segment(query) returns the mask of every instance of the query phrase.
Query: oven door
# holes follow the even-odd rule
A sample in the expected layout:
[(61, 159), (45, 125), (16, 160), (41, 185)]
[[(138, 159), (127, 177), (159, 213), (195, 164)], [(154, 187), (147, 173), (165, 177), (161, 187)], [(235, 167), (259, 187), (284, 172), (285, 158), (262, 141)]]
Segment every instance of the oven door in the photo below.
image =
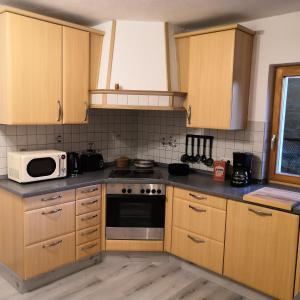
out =
[(23, 172), (22, 176), (23, 178), (23, 182), (30, 182), (34, 181), (45, 180), (59, 177), (60, 173), (60, 159), (58, 155), (53, 156), (49, 155), (50, 156), (38, 157), (33, 157), (27, 156), (23, 158), (23, 162), (22, 163), (24, 167), (23, 169), (22, 167)]
[(164, 236), (165, 208), (165, 195), (153, 195), (149, 196), (141, 195), (107, 195), (106, 210), (106, 239), (111, 240), (117, 239), (130, 240), (163, 240)]

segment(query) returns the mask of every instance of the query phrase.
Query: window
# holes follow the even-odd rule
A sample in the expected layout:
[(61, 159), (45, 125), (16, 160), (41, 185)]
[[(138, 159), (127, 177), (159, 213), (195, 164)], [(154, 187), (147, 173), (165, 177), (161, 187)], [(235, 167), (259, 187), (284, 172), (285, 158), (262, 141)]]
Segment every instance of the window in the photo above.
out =
[(300, 66), (277, 67), (276, 76), (274, 98), (274, 107), (273, 111), (272, 132), (270, 158), (270, 169), (269, 176), (271, 180), (296, 184), (300, 184)]

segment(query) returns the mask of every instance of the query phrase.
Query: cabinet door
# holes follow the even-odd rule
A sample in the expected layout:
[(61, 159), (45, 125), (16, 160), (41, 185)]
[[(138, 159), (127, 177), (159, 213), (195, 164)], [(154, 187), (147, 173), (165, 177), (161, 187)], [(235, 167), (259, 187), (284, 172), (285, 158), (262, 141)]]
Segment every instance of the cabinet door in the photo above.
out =
[(6, 17), (7, 33), (7, 78), (7, 97), (6, 101), (7, 109), (7, 114), (4, 118), (8, 124), (53, 124), (60, 123), (58, 101), (62, 101), (62, 88), (61, 84), (62, 72), (62, 27), (54, 24), (10, 13), (7, 13)]
[(217, 32), (190, 37), (189, 77), (187, 106), (191, 111), (190, 120), (187, 125), (190, 127), (227, 129), (230, 128), (231, 114), (232, 88), (235, 30), (228, 30), (227, 31)]
[(63, 27), (63, 123), (73, 124), (74, 123), (87, 123), (87, 113), (89, 102), (89, 33), (84, 31), (68, 27)]
[(297, 247), (297, 237), (299, 222), (298, 216), (282, 212), (253, 205), (229, 201), (227, 208), (227, 218), (224, 269), (224, 275), (253, 288), (280, 299), (292, 299)]
[(186, 38), (177, 38), (176, 41), (177, 58), (178, 66), (179, 83), (179, 87), (181, 92), (188, 92), (188, 88), (189, 76), (188, 78), (189, 72), (189, 44), (190, 38), (188, 37), (184, 37)]

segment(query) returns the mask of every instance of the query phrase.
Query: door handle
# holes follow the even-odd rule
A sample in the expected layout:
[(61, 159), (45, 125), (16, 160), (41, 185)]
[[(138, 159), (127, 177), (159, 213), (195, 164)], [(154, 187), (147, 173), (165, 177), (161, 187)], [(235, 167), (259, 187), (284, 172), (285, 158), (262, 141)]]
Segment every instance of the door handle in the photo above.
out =
[(61, 101), (57, 101), (58, 107), (58, 116), (57, 121), (61, 121), (62, 117), (62, 108)]
[(93, 200), (86, 202), (81, 203), (82, 206), (90, 205), (94, 204), (98, 202), (97, 198), (96, 200)]
[(191, 193), (189, 193), (190, 196), (198, 200), (207, 200), (207, 197), (202, 196), (193, 194)]
[(42, 215), (45, 215), (54, 214), (62, 211), (62, 208), (56, 208), (58, 209), (54, 209), (50, 211), (46, 212), (42, 212)]
[(60, 240), (57, 240), (59, 241), (51, 242), (53, 243), (43, 245), (42, 248), (45, 248), (43, 249), (53, 247), (58, 245), (62, 243), (64, 241)]
[(262, 210), (257, 210), (250, 208), (248, 208), (248, 211), (255, 213), (257, 215), (265, 217), (270, 216), (272, 216), (272, 213), (268, 212), (260, 211)]
[(52, 201), (63, 197), (60, 195), (56, 195), (48, 198), (42, 198), (41, 201)]
[(191, 123), (191, 116), (192, 110), (191, 112), (191, 107), (189, 104), (187, 111), (187, 119), (189, 126)]
[(82, 236), (84, 236), (92, 234), (98, 231), (98, 229), (94, 229), (86, 232), (82, 232), (81, 235)]
[(94, 215), (81, 218), (81, 221), (86, 221), (91, 220), (99, 216), (98, 215), (98, 214)]
[(86, 122), (88, 119), (88, 104), (85, 100), (84, 104), (85, 102), (85, 116), (84, 121)]
[(274, 134), (273, 133), (271, 140), (271, 150), (274, 150), (275, 148), (275, 147), (277, 140), (277, 136)]
[(198, 243), (205, 243), (205, 240), (198, 239), (188, 234), (187, 237), (193, 241), (193, 242)]
[(97, 246), (96, 242), (95, 244), (89, 245), (81, 248), (81, 251), (85, 251), (93, 248)]
[(82, 192), (80, 193), (86, 194), (84, 193), (89, 193), (94, 192), (98, 190), (97, 186), (96, 188), (92, 188), (80, 191)]
[(191, 205), (189, 205), (189, 209), (190, 208), (195, 211), (198, 212), (206, 212), (206, 209), (203, 209), (195, 207)]

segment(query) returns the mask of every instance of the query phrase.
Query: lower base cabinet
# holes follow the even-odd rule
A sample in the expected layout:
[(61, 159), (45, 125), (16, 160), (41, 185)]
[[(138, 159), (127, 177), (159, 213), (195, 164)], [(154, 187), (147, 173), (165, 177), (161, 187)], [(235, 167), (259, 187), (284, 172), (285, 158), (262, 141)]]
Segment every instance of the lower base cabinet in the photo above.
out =
[(224, 269), (224, 275), (236, 281), (244, 284), (250, 287), (279, 299), (289, 300), (293, 299), (293, 294), (297, 249), (299, 221), (299, 216), (267, 208), (232, 201), (228, 201), (225, 248)]
[(67, 235), (43, 242), (36, 244), (32, 246), (25, 247), (25, 279), (30, 278), (43, 273), (53, 270), (58, 267), (69, 264), (75, 262), (75, 232)]
[(222, 273), (223, 263), (223, 256), (224, 244), (189, 232), (175, 227), (173, 227), (172, 234), (172, 253), (177, 256), (220, 274)]

